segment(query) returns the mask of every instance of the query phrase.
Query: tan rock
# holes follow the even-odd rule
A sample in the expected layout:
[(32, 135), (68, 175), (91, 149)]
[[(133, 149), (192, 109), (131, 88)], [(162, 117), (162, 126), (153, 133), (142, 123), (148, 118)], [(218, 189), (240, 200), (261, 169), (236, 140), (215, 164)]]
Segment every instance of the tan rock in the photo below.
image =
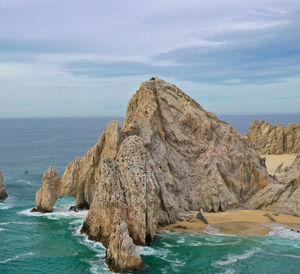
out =
[(0, 201), (2, 201), (8, 197), (6, 196), (8, 196), (4, 185), (4, 181), (3, 176), (1, 170), (0, 171)]
[(99, 173), (98, 171), (99, 167), (99, 162), (102, 157), (110, 157), (115, 158), (121, 138), (120, 129), (117, 121), (112, 121), (107, 127), (97, 143), (93, 148), (89, 150), (83, 158), (78, 158), (68, 165), (62, 177), (57, 178), (56, 170), (54, 168), (50, 168), (45, 174), (42, 188), (37, 192), (36, 199), (36, 206), (38, 211), (45, 212), (52, 212), (55, 201), (64, 196), (76, 197), (76, 208), (82, 208), (89, 207), (92, 201), (97, 185)]
[(261, 209), (275, 211), (279, 213), (289, 214), (294, 215), (300, 217), (300, 176), (290, 180), (286, 183), (278, 184), (270, 184), (256, 194), (250, 199), (246, 203), (243, 207), (250, 209)]
[(120, 221), (114, 226), (114, 230), (110, 238), (110, 242), (107, 251), (106, 261), (112, 271), (119, 272), (132, 271), (137, 270), (143, 267), (143, 263), (140, 256), (136, 252), (135, 246), (132, 239), (129, 235), (126, 221)]
[(37, 195), (37, 208), (51, 210), (56, 199), (65, 195), (76, 197), (77, 205), (87, 204), (91, 206), (81, 232), (88, 234), (89, 238), (101, 242), (108, 248), (107, 261), (111, 270), (118, 271), (137, 269), (142, 265), (134, 249), (134, 244), (144, 245), (152, 242), (158, 226), (175, 223), (192, 210), (200, 210), (217, 212), (240, 207), (256, 193), (275, 181), (267, 174), (264, 162), (237, 131), (230, 125), (221, 121), (213, 114), (204, 110), (201, 106), (176, 87), (157, 78), (144, 82), (128, 104), (126, 118), (120, 131), (116, 121), (111, 123), (105, 131), (96, 146), (82, 158), (76, 160), (69, 165), (61, 178), (56, 178), (56, 171), (46, 172), (42, 188)]
[(261, 154), (272, 154), (295, 153), (300, 153), (300, 124), (292, 124), (285, 127), (283, 125), (275, 126), (270, 124), (265, 121), (254, 121), (250, 127), (247, 137), (248, 140), (257, 151)]

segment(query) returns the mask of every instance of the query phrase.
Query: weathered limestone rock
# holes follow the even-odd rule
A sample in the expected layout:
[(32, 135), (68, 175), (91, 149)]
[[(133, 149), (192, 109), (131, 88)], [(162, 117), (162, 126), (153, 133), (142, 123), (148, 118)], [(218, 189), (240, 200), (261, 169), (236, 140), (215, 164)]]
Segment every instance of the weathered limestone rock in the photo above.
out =
[(36, 193), (36, 207), (38, 211), (45, 212), (52, 212), (55, 201), (64, 196), (76, 197), (76, 208), (82, 208), (89, 207), (92, 201), (93, 196), (97, 187), (97, 182), (99, 174), (97, 171), (99, 168), (99, 162), (102, 157), (115, 157), (119, 144), (121, 138), (119, 125), (117, 121), (112, 121), (107, 127), (97, 143), (83, 158), (78, 158), (68, 165), (62, 177), (58, 178), (56, 172), (55, 168), (49, 168), (44, 176), (42, 188)]
[(280, 168), (281, 164), (277, 169), (279, 174), (277, 177), (281, 184), (270, 184), (260, 191), (250, 199), (249, 199), (245, 205), (246, 208), (259, 209), (263, 209), (275, 211), (280, 213), (289, 214), (295, 215), (300, 217), (300, 154), (295, 159), (291, 165), (283, 169)]
[(106, 261), (110, 268), (116, 272), (120, 272), (131, 271), (137, 270), (143, 267), (143, 263), (140, 256), (136, 253), (135, 246), (132, 239), (129, 235), (127, 225), (125, 221), (120, 221), (113, 227), (115, 228), (110, 238), (110, 242), (107, 251)]
[(52, 211), (55, 200), (64, 195), (75, 196), (78, 207), (86, 204), (90, 205), (90, 210), (81, 230), (91, 239), (102, 242), (107, 249), (107, 263), (112, 271), (123, 271), (137, 269), (142, 266), (139, 255), (135, 251), (134, 244), (144, 245), (152, 242), (158, 225), (166, 225), (176, 222), (189, 211), (203, 208), (205, 212), (212, 211), (217, 212), (240, 207), (254, 195), (270, 184), (276, 182), (267, 174), (264, 162), (237, 131), (230, 125), (221, 121), (213, 114), (206, 111), (197, 103), (175, 86), (153, 77), (150, 81), (144, 82), (129, 102), (125, 122), (120, 130), (116, 121), (109, 124), (96, 146), (82, 158), (76, 160), (69, 165), (61, 178), (57, 178), (54, 169), (46, 172), (42, 188), (37, 195), (37, 208), (41, 211)]
[(276, 174), (280, 182), (288, 182), (289, 180), (297, 178), (299, 175), (300, 177), (300, 155), (297, 155), (293, 162), (289, 165), (283, 168), (282, 169), (283, 164), (281, 164), (276, 168), (275, 172), (277, 172)]
[(250, 209), (262, 209), (274, 211), (285, 214), (291, 214), (300, 217), (300, 175), (299, 177), (292, 179), (286, 183), (278, 184), (271, 184), (267, 186), (247, 201), (244, 207)]
[(4, 185), (4, 181), (3, 176), (1, 170), (0, 171), (0, 202), (7, 198), (7, 196), (8, 196)]
[(291, 124), (286, 127), (282, 125), (276, 126), (270, 124), (264, 121), (254, 121), (250, 127), (247, 137), (249, 141), (257, 151), (261, 154), (272, 154), (295, 153), (300, 153), (300, 124)]

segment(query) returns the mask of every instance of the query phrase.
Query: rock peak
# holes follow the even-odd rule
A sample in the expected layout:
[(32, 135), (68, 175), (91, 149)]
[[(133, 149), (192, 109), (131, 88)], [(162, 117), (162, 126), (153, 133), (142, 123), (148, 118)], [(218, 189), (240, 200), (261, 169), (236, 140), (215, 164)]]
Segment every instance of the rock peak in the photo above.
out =
[(259, 156), (233, 127), (221, 121), (212, 113), (206, 111), (196, 102), (174, 85), (155, 77), (143, 83), (128, 103), (126, 118), (121, 129), (116, 121), (109, 124), (96, 145), (82, 158), (77, 159), (68, 165), (62, 177), (57, 179), (56, 173), (51, 169), (44, 178), (42, 187), (37, 194), (37, 208), (43, 211), (52, 211), (55, 200), (62, 196), (68, 195), (76, 198), (76, 207), (90, 206), (90, 210), (81, 230), (93, 240), (100, 241), (108, 248), (106, 261), (112, 271), (126, 271), (138, 269), (142, 266), (141, 257), (135, 252), (135, 244), (144, 245), (152, 242), (156, 233), (157, 226), (175, 223), (191, 210), (196, 211), (200, 210), (217, 212), (241, 207), (251, 197), (274, 180), (269, 176)]

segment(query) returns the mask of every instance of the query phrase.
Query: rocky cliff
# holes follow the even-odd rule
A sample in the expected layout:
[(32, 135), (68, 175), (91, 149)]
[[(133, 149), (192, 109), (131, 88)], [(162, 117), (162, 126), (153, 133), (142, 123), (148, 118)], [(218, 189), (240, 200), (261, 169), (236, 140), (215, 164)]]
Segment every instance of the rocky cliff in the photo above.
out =
[(286, 167), (285, 169), (281, 169), (280, 166), (277, 168), (278, 180), (281, 182), (278, 184), (270, 184), (256, 194), (250, 199), (246, 202), (245, 207), (248, 208), (259, 209), (263, 209), (275, 211), (279, 213), (290, 214), (300, 217), (300, 159), (300, 155), (298, 155), (290, 166)]
[(62, 177), (57, 177), (56, 170), (52, 167), (45, 173), (42, 187), (36, 194), (36, 205), (38, 210), (44, 212), (52, 211), (56, 199), (65, 195), (76, 197), (76, 207), (89, 206), (90, 210), (81, 230), (91, 239), (102, 242), (107, 249), (106, 260), (111, 270), (120, 272), (139, 269), (144, 264), (135, 250), (135, 244), (144, 245), (152, 242), (158, 225), (164, 225), (177, 222), (189, 211), (203, 209), (208, 212), (216, 212), (243, 206), (250, 198), (271, 184), (276, 186), (276, 181), (268, 175), (263, 161), (238, 132), (230, 125), (221, 121), (212, 113), (206, 111), (197, 103), (175, 86), (157, 78), (153, 78), (143, 83), (129, 102), (125, 121), (121, 129), (116, 120), (110, 123), (96, 145), (83, 158), (77, 159), (68, 165)]
[(3, 201), (8, 196), (6, 190), (4, 186), (4, 181), (3, 176), (1, 170), (0, 171), (0, 201)]
[(247, 137), (249, 141), (257, 151), (261, 154), (272, 154), (295, 153), (300, 153), (300, 124), (292, 124), (285, 127), (283, 125), (275, 126), (268, 123), (264, 121), (254, 121), (250, 127)]

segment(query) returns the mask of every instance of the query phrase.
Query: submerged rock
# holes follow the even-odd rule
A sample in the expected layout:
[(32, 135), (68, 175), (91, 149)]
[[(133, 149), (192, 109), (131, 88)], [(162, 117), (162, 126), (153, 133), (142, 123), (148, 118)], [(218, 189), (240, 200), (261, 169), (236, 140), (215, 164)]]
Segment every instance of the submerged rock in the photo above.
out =
[(4, 181), (3, 176), (1, 170), (0, 171), (0, 202), (7, 198), (8, 194), (7, 196), (7, 192), (4, 185)]
[(276, 126), (272, 125), (265, 121), (259, 121), (255, 120), (252, 124), (247, 135), (247, 139), (260, 154), (272, 154), (295, 153), (300, 153), (300, 124), (291, 124), (286, 127), (282, 125)]
[(62, 177), (58, 179), (55, 168), (51, 167), (45, 174), (42, 187), (36, 195), (36, 205), (38, 210), (44, 212), (52, 211), (55, 200), (64, 195), (76, 197), (76, 208), (90, 205), (90, 210), (81, 230), (91, 239), (102, 242), (107, 249), (106, 260), (110, 269), (114, 271), (128, 271), (137, 269), (143, 266), (140, 256), (136, 253), (134, 244), (143, 245), (151, 243), (156, 233), (157, 226), (175, 223), (190, 210), (198, 211), (201, 207), (207, 212), (216, 212), (241, 207), (254, 195), (276, 181), (268, 175), (263, 161), (238, 132), (230, 125), (221, 121), (212, 113), (206, 111), (197, 103), (175, 86), (157, 78), (144, 82), (128, 104), (126, 118), (121, 129), (116, 121), (110, 123), (96, 145), (82, 158), (77, 159), (68, 165)]

